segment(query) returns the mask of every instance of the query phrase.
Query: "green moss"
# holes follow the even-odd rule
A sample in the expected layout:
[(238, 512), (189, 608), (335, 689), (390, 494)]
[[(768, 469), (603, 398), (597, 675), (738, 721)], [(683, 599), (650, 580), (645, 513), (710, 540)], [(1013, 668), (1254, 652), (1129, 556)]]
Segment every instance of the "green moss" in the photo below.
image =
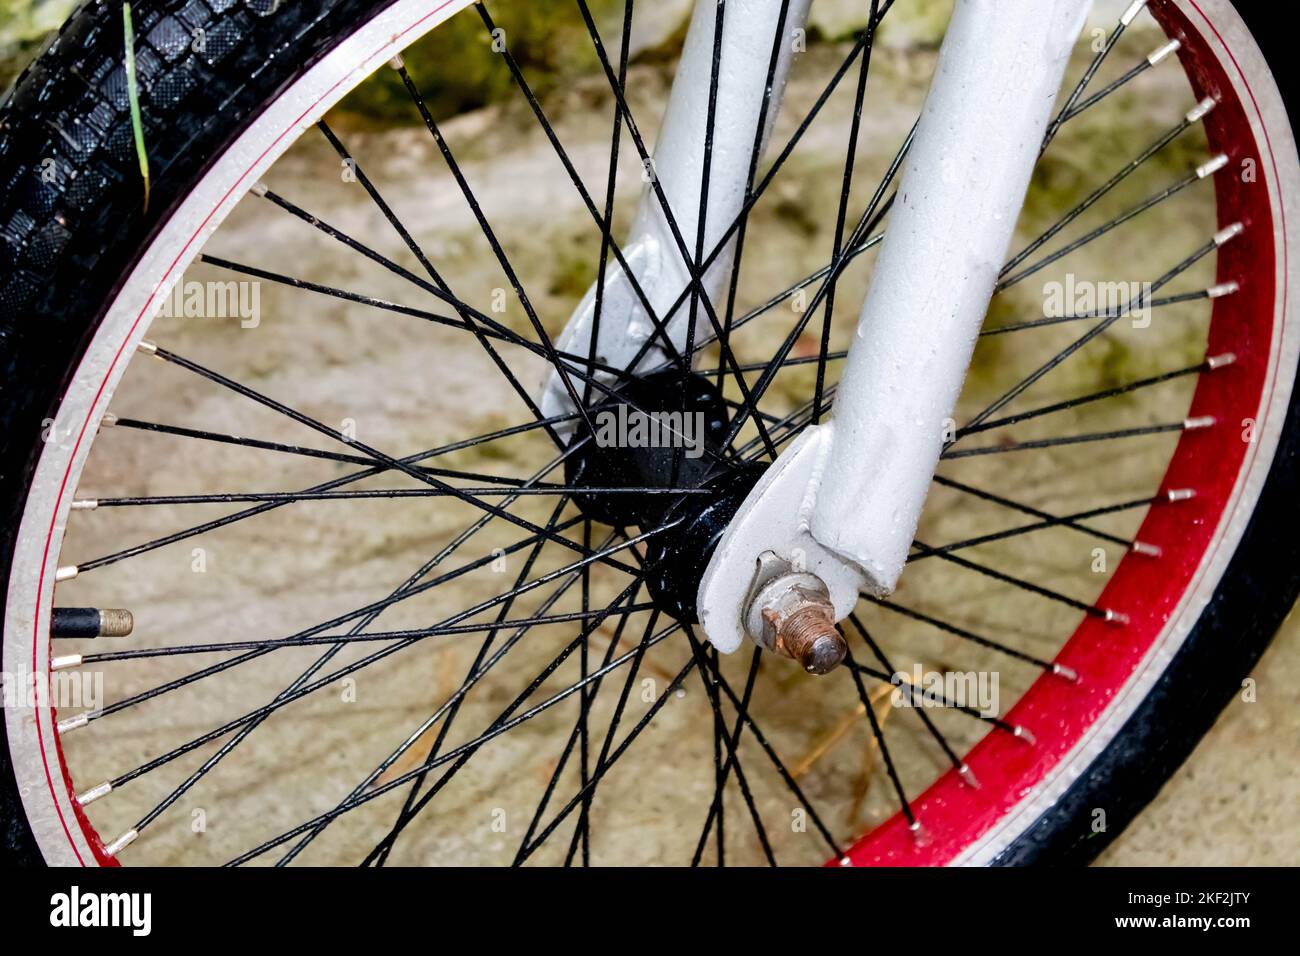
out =
[[(434, 118), (440, 120), (516, 95), (511, 72), (500, 50), (502, 46), (515, 58), (534, 92), (543, 97), (573, 78), (599, 70), (599, 62), (573, 0), (539, 0), (499, 2), (485, 4), (498, 30), (490, 35), (475, 6), (465, 9), (403, 52), (406, 66)], [(330, 120), (350, 125), (416, 124), (420, 120), (396, 71), (386, 69), (378, 71), (344, 99)], [(594, 17), (604, 37), (618, 37), (623, 6), (618, 0), (588, 0)]]
[(21, 71), (40, 49), (48, 35), (64, 21), (75, 5), (75, 0), (0, 0), (0, 90), (7, 89)]

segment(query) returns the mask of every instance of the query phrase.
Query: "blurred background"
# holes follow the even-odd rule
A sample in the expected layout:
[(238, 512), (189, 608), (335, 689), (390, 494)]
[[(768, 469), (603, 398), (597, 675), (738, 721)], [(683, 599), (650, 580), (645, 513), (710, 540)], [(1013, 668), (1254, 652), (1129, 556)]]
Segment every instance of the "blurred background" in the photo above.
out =
[[(1300, 836), (1300, 652), (1300, 624), (1293, 615), (1257, 669), (1256, 701), (1234, 700), (1199, 748), (1140, 818), (1101, 857), (1103, 865), (1294, 864)], [(466, 143), (461, 155), (481, 177), (496, 177), (503, 195), (528, 177), (518, 175), (518, 157), (503, 146), (527, 125), (509, 77), (488, 51), (473, 20), (460, 16), (404, 54), (412, 75), (440, 77), (425, 93), (432, 114)], [(558, 8), (572, 9), (570, 0), (536, 0), (511, 6), (511, 47), (574, 152), (599, 151), (608, 128), (605, 105), (584, 81), (595, 70), (595, 57), (573, 16), (556, 16)], [(347, 134), (369, 173), (400, 199), (418, 203), (429, 151), (424, 132), (395, 73), (383, 70), (346, 99), (329, 118), (332, 127)], [(869, 127), (891, 150), (924, 93), (927, 71), (951, 8), (951, 0), (919, 0), (892, 12), (881, 35), (883, 78), (892, 107), (868, 118)], [(640, 9), (632, 37), (633, 64), (646, 97), (666, 85), (691, 5), (690, 0), (659, 0)], [(0, 87), (7, 87), (73, 7), (71, 0), (0, 0)], [(545, 273), (543, 303), (558, 316), (593, 282), (593, 260), (583, 242), (566, 234), (560, 213), (547, 204), (536, 212), (555, 233), (544, 263), (524, 264)], [(808, 58), (829, 61), (863, 23), (862, 0), (814, 0)], [(775, 260), (795, 258), (792, 248), (815, 243), (830, 216), (814, 214), (815, 197), (790, 193), (778, 209), (790, 231), (785, 244), (771, 253)], [(277, 168), (282, 182), (321, 182), (336, 159), (319, 142), (296, 147)], [(1098, 128), (1095, 123), (1073, 143), (1078, 168), (1093, 166), (1088, 147), (1100, 156), (1127, 131)], [(291, 345), (272, 328), (260, 351), (258, 374), (279, 375)], [(270, 228), (241, 207), (230, 223), (229, 248), (238, 248), (238, 234)], [(138, 460), (88, 470), (88, 480), (105, 482), (128, 466), (148, 466)], [(810, 175), (834, 168), (834, 161), (800, 153), (798, 160)], [(350, 345), (343, 338), (323, 344), (327, 364), (339, 364)], [(255, 545), (242, 571), (249, 580), (275, 573), (257, 561)], [(473, 252), (450, 240), (441, 252), (469, 267)], [(353, 229), (366, 229), (341, 193), (332, 197)], [(151, 393), (128, 378), (122, 400), (144, 403)], [(1113, 23), (1117, 3), (1100, 0), (1095, 17), (1099, 25)], [(178, 380), (167, 387), (177, 404), (198, 407)], [(800, 87), (797, 72), (788, 98), (807, 100), (815, 86)], [(1125, 357), (1122, 342), (1112, 342), (1103, 362)], [(1182, 226), (1155, 217), (1144, 228), (1161, 231)], [(599, 103), (599, 118), (584, 141), (585, 121)], [(389, 528), (375, 547), (390, 546), (401, 530)], [(1075, 188), (1066, 171), (1060, 173), (1061, 189)], [(521, 192), (512, 199), (525, 205), (538, 199)], [(203, 338), (207, 333), (181, 330), (177, 334)], [(592, 3), (598, 13), (615, 5)], [(98, 551), (92, 540), (79, 544)]]

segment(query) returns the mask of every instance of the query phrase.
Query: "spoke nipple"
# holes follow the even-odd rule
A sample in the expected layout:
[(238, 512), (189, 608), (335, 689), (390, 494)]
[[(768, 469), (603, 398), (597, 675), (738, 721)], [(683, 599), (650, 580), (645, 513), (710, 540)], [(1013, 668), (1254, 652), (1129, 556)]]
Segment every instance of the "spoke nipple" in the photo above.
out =
[(1237, 293), (1240, 289), (1239, 283), (1234, 281), (1218, 284), (1207, 290), (1207, 297), (1214, 299)]
[(263, 182), (260, 181), (251, 187), (250, 192), (254, 195), (261, 197), (265, 197), (269, 191), (267, 185)]
[(1181, 41), (1176, 38), (1151, 53), (1147, 58), (1151, 66), (1156, 66), (1170, 55), (1178, 51), (1181, 47)]
[(142, 340), (137, 347), (138, 351), (147, 354), (156, 355), (158, 350), (156, 345), (150, 341), (146, 340)]
[(981, 785), (978, 779), (968, 765), (964, 763), (958, 769), (959, 775), (965, 784), (973, 789), (981, 789)]
[(1020, 739), (1031, 746), (1035, 746), (1037, 742), (1035, 735), (1023, 725), (1015, 725), (1012, 729), (1012, 733), (1016, 738)]
[(1126, 27), (1131, 24), (1141, 11), (1146, 7), (1148, 0), (1134, 0), (1121, 17), (1119, 22)]
[(1197, 492), (1193, 489), (1172, 489), (1167, 492), (1167, 498), (1170, 503), (1175, 503), (1195, 499)]
[(1107, 623), (1119, 626), (1126, 626), (1131, 623), (1129, 616), (1125, 613), (1108, 609), (1104, 611), (1104, 618)]
[(71, 511), (93, 510), (98, 507), (98, 503), (97, 499), (75, 499), (71, 504)]
[(1212, 96), (1208, 96), (1202, 100), (1191, 110), (1186, 114), (1186, 120), (1189, 124), (1193, 124), (1201, 120), (1213, 110), (1217, 105), (1217, 100)]
[(852, 867), (853, 865), (851, 859), (847, 856), (843, 856), (838, 860), (838, 865), (842, 867)]
[(1189, 431), (1194, 430), (1200, 430), (1212, 427), (1217, 423), (1217, 419), (1213, 416), (1199, 416), (1186, 419), (1184, 423), (1184, 429)]
[(388, 64), (392, 69), (399, 71), (405, 69), (404, 60), (400, 52), (389, 59)]
[(76, 577), (79, 572), (79, 568), (74, 565), (56, 568), (55, 577), (55, 582), (62, 582)]
[(110, 856), (116, 857), (120, 852), (136, 840), (139, 834), (136, 829), (131, 829), (124, 833), (115, 840), (105, 846), (105, 852)]
[(1205, 363), (1208, 370), (1212, 371), (1233, 365), (1237, 361), (1237, 357), (1235, 353), (1224, 353), (1220, 355), (1207, 358)]
[(1214, 240), (1215, 246), (1222, 246), (1243, 233), (1245, 228), (1241, 222), (1237, 222), (1216, 233)]
[(83, 807), (96, 800), (108, 794), (113, 788), (112, 781), (104, 781), (98, 785), (87, 790), (76, 796), (76, 802)]
[(1152, 544), (1139, 540), (1134, 540), (1130, 546), (1130, 550), (1135, 554), (1153, 558), (1158, 558), (1163, 557), (1164, 552), (1160, 546)]
[(1221, 153), (1199, 167), (1196, 172), (1198, 179), (1204, 179), (1216, 173), (1225, 167), (1229, 161), (1229, 157), (1225, 154)]
[(71, 669), (81, 666), (83, 659), (83, 655), (78, 654), (53, 656), (50, 661), (50, 670), (55, 671)]
[(119, 419), (117, 415), (110, 413), (105, 413), (102, 417), (100, 423), (100, 427), (111, 427), (116, 425)]
[(919, 820), (913, 819), (909, 825), (909, 829), (912, 835), (913, 841), (916, 846), (921, 847), (927, 846), (931, 843), (929, 834), (921, 824)]
[(56, 729), (59, 734), (64, 734), (88, 725), (90, 717), (90, 712), (86, 711), (61, 721), (56, 724)]
[(1080, 679), (1078, 673), (1072, 668), (1066, 665), (1054, 663), (1051, 668), (1052, 674), (1072, 683), (1080, 684)]

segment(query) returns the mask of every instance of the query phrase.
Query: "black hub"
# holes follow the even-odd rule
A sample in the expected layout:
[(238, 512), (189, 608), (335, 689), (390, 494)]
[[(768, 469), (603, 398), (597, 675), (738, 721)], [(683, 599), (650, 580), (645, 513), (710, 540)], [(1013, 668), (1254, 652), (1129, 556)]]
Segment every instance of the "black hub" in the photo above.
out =
[[(576, 494), (574, 499), (589, 518), (617, 528), (649, 530), (674, 521), (673, 527), (647, 540), (647, 588), (661, 608), (683, 622), (696, 622), (696, 592), (704, 570), (722, 534), (766, 466), (725, 456), (721, 445), (732, 419), (717, 387), (707, 378), (670, 369), (628, 381), (611, 397), (590, 409), (591, 428), (583, 421), (573, 441), (588, 439), (566, 462), (566, 476), (569, 486), (604, 489), (606, 493)], [(607, 493), (622, 488), (648, 490), (643, 493)], [(680, 489), (678, 493), (650, 489)]]

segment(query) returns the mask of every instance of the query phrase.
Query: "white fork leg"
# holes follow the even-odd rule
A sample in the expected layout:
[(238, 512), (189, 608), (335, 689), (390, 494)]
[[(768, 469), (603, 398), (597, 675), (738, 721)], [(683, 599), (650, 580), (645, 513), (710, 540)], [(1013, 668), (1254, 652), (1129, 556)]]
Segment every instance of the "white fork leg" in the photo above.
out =
[(747, 500), (718, 547), (702, 581), (698, 598), (704, 630), (721, 650), (735, 649), (742, 639), (745, 601), (758, 555), (769, 550), (818, 574), (828, 585), (838, 619), (850, 612), (862, 586), (880, 595), (892, 591), (904, 565), (967, 367), (1036, 161), (1069, 56), (1092, 0), (958, 0), (941, 54), (837, 396), (832, 422), (808, 432), (784, 453)]
[[(760, 119), (773, 44), (784, 15), (779, 52), (762, 135), (765, 148), (777, 114), (794, 51), (793, 34), (804, 27), (810, 0), (732, 0), (725, 10), (712, 141), (704, 251), (705, 257), (715, 248), (743, 208), (757, 126)], [(687, 254), (694, 258), (700, 214), (717, 8), (716, 0), (697, 0), (647, 178), (655, 177), (666, 198)], [(621, 249), (656, 315), (662, 319), (691, 281), (685, 257), (652, 184), (648, 181), (630, 235)], [(597, 358), (607, 365), (625, 369), (655, 330), (627, 277), (611, 260), (603, 295)], [(559, 350), (588, 356), (594, 322), (596, 293), (594, 285), (578, 306), (557, 343)], [(557, 372), (549, 372), (541, 404), (545, 415), (562, 415), (574, 410)], [(732, 247), (730, 243), (706, 272), (703, 285), (711, 301), (730, 275)], [(684, 350), (691, 312), (689, 299), (667, 323), (675, 350)], [(639, 369), (662, 365), (671, 355), (659, 339), (638, 363)], [(695, 308), (696, 340), (711, 329), (703, 308)]]

